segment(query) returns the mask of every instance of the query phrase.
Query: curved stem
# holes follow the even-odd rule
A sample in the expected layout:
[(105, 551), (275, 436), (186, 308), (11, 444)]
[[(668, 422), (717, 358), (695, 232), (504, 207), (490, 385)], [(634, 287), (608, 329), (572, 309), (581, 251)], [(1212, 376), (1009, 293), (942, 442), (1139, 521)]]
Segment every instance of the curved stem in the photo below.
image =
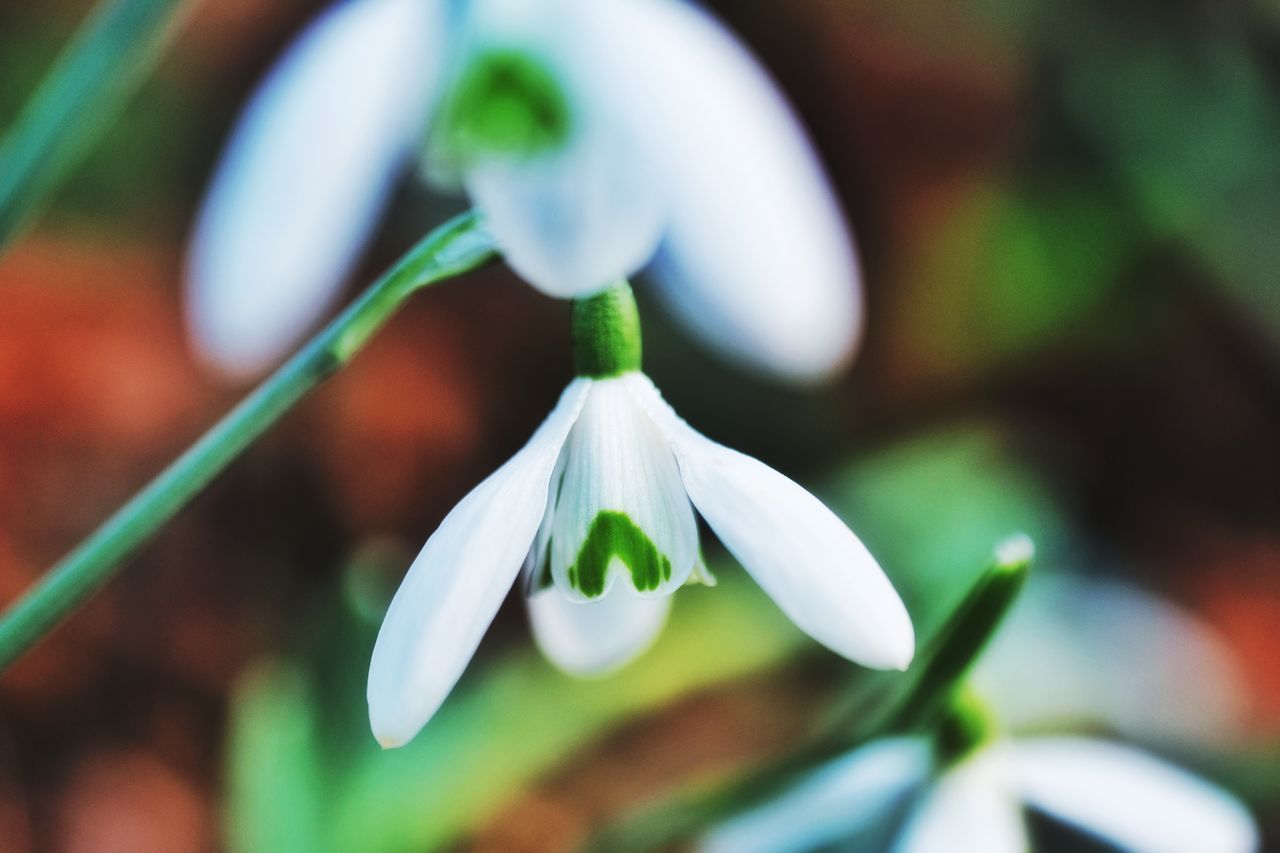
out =
[(427, 284), (464, 273), (495, 257), (491, 241), (474, 215), (468, 214), (445, 224), (419, 243), (352, 305), (51, 570), (0, 617), (0, 671), (12, 663), (118, 571), (123, 561), (189, 502), (208, 483), (312, 389), (349, 362), (415, 290)]
[(0, 142), (0, 252), (37, 213), (51, 192), (107, 128), (153, 66), (183, 0), (109, 0), (98, 5), (57, 60)]

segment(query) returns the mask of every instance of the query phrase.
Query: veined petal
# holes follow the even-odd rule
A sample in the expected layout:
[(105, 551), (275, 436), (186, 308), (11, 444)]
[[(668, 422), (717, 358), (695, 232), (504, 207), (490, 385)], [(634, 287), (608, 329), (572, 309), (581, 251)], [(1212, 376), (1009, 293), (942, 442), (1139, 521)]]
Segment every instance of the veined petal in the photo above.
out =
[(614, 671), (633, 660), (649, 648), (661, 632), (670, 609), (671, 597), (642, 598), (616, 585), (611, 592), (597, 600), (583, 603), (571, 601), (558, 589), (553, 587), (534, 593), (527, 601), (534, 638), (543, 654), (566, 673), (583, 677), (602, 676)]
[(1021, 807), (1012, 788), (1005, 756), (1000, 746), (986, 748), (947, 771), (922, 797), (909, 818), (894, 849), (895, 853), (1025, 853), (1029, 845)]
[(856, 252), (844, 216), (806, 134), (773, 81), (743, 45), (718, 22), (690, 4), (673, 0), (615, 0), (593, 5), (590, 21), (598, 42), (610, 45), (614, 57), (613, 90), (644, 123), (636, 123), (666, 193), (670, 219), (655, 273), (676, 313), (712, 346), (733, 358), (788, 379), (820, 380), (845, 365), (856, 345), (861, 329), (861, 285)]
[(813, 495), (788, 478), (755, 459), (711, 441), (688, 426), (662, 398), (647, 376), (632, 374), (622, 378), (638, 402), (670, 440), (689, 499), (731, 553), (796, 624), (814, 638), (848, 659), (876, 668), (906, 669), (914, 653), (914, 631), (905, 606), (877, 563), (853, 532)]
[(697, 525), (672, 452), (661, 432), (635, 403), (623, 377), (593, 381), (590, 394), (565, 445), (565, 469), (550, 539), (550, 568), (555, 585), (573, 601), (587, 601), (605, 595), (619, 578), (640, 595), (664, 596), (679, 588), (690, 577), (697, 555)]
[(558, 458), (550, 480), (545, 511), (523, 569), (523, 582), (526, 596), (532, 596), (535, 592), (550, 586), (552, 581), (549, 575), (549, 549), (552, 530), (566, 463), (566, 455), (562, 451)]
[(561, 448), (588, 395), (590, 380), (578, 379), (569, 385), (553, 412), (515, 456), (471, 492), (449, 513), (415, 560), (392, 601), (378, 635), (370, 666), (368, 694), (371, 727), (383, 747), (401, 746), (413, 737), (437, 710), (465, 668), (518, 573), (543, 516), (551, 475)]
[(317, 320), (333, 300), (366, 241), (421, 128), (437, 78), (444, 37), (443, 9), (438, 0), (349, 0), (328, 10), (306, 29), (260, 86), (238, 121), (200, 210), (189, 250), (187, 277), (188, 322), (197, 347), (204, 358), (230, 374), (253, 374), (280, 357)]
[(473, 56), (494, 50), (517, 51), (542, 67), (559, 84), (568, 108), (567, 140), (551, 149), (527, 152), (480, 154), (465, 172), (465, 184), (512, 269), (552, 297), (585, 296), (637, 271), (651, 259), (661, 236), (666, 211), (663, 189), (653, 177), (652, 161), (634, 127), (636, 118), (611, 85), (611, 58), (588, 23), (592, 18), (584, 14), (597, 0), (550, 0), (532, 5), (525, 0), (484, 0), (472, 6)]
[(1226, 792), (1182, 770), (1132, 748), (1083, 738), (1060, 737), (1030, 739), (1018, 742), (1013, 753), (1017, 779), (1025, 799), (1033, 805), (1125, 849), (1158, 853), (1248, 853), (1259, 848), (1257, 829), (1244, 807)]
[(717, 826), (698, 846), (705, 853), (800, 853), (825, 847), (847, 839), (881, 819), (888, 817), (913, 788), (924, 780), (930, 768), (931, 756), (928, 744), (919, 738), (893, 738), (872, 742), (824, 766), (779, 797)]

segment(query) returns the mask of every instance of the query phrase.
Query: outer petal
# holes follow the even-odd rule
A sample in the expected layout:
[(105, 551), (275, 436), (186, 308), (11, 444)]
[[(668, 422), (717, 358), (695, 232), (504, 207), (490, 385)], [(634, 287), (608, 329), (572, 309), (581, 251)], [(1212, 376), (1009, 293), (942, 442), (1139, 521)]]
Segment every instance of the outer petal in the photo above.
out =
[(1031, 739), (1017, 743), (1014, 754), (1017, 777), (1027, 802), (1125, 849), (1155, 853), (1245, 853), (1258, 849), (1259, 841), (1255, 825), (1243, 806), (1226, 792), (1145, 753), (1130, 748), (1089, 739), (1064, 737)]
[(618, 587), (597, 601), (581, 603), (571, 601), (553, 587), (536, 593), (527, 600), (534, 638), (544, 655), (567, 673), (583, 677), (606, 675), (630, 662), (649, 648), (661, 632), (670, 609), (671, 597), (643, 598)]
[(441, 705), (466, 666), (519, 571), (544, 513), (549, 482), (558, 454), (588, 394), (591, 380), (579, 379), (570, 384), (553, 412), (521, 451), (462, 500), (430, 538), (410, 568), (392, 602), (380, 630), (371, 661), (368, 688), (370, 719), (374, 734), (384, 747), (400, 746), (414, 736)]
[(999, 747), (988, 747), (945, 773), (919, 803), (909, 819), (895, 848), (895, 853), (1026, 853), (1028, 844), (1021, 807), (1011, 786), (1004, 754)]
[(668, 595), (687, 581), (698, 558), (697, 524), (676, 463), (666, 439), (628, 392), (627, 377), (594, 381), (590, 396), (566, 444), (564, 475), (550, 535), (550, 570), (556, 587), (573, 601), (585, 601), (606, 594), (620, 578), (629, 589), (651, 597)]
[(778, 798), (716, 827), (699, 845), (703, 853), (797, 853), (822, 848), (850, 838), (888, 816), (913, 787), (923, 782), (930, 768), (931, 756), (928, 744), (916, 738), (893, 738), (870, 743), (828, 764)]
[(1245, 693), (1240, 672), (1228, 649), (1209, 624), (1183, 609), (1130, 585), (1102, 578), (1034, 577), (1007, 623), (1006, 640), (993, 645), (980, 662), (974, 677), (980, 693), (992, 697), (1000, 716), (1012, 729), (1043, 729), (1092, 723), (1148, 740), (1218, 746), (1242, 738)]
[(280, 357), (325, 311), (349, 272), (412, 149), (435, 85), (444, 32), (443, 10), (438, 0), (348, 0), (320, 16), (298, 39), (256, 92), (235, 128), (196, 222), (188, 260), (188, 319), (197, 348), (210, 363), (232, 374), (252, 374)]
[(480, 0), (472, 5), (475, 45), (517, 47), (542, 61), (561, 82), (570, 103), (571, 137), (559, 150), (529, 156), (487, 157), (466, 172), (466, 186), (510, 265), (525, 279), (552, 296), (570, 297), (588, 294), (640, 269), (652, 258), (662, 234), (666, 207), (664, 194), (652, 171), (652, 160), (636, 130), (637, 117), (612, 84), (612, 44), (602, 43), (588, 13), (598, 0), (547, 0), (533, 5), (525, 0)]
[(666, 190), (671, 218), (656, 272), (673, 307), (709, 344), (734, 358), (790, 379), (813, 380), (840, 369), (854, 351), (861, 327), (861, 289), (856, 253), (843, 214), (805, 133), (772, 80), (740, 42), (711, 17), (689, 4), (672, 0), (615, 0), (594, 5), (591, 18), (598, 42), (615, 46), (614, 89), (645, 122), (637, 127), (656, 156), (655, 168)]
[(871, 667), (905, 669), (914, 655), (914, 633), (906, 608), (879, 566), (852, 531), (815, 497), (788, 478), (759, 461), (715, 443), (693, 430), (666, 404), (646, 376), (634, 374), (625, 378), (638, 401), (670, 439), (689, 498), (731, 553), (796, 624), (820, 642), (849, 659)]

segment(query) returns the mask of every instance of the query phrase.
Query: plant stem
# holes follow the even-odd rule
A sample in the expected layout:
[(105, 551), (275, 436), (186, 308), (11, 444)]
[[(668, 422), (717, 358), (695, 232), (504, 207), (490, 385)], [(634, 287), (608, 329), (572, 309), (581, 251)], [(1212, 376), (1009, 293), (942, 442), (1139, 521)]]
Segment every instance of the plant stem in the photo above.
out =
[(427, 284), (464, 273), (495, 257), (492, 242), (475, 217), (470, 213), (445, 224), (415, 246), (352, 305), (50, 571), (0, 617), (0, 672), (13, 662), (117, 572), (123, 561), (188, 503), (209, 482), (311, 390), (350, 361), (375, 332), (379, 330), (413, 292)]
[(1029, 575), (1033, 552), (1028, 539), (1026, 548), (1010, 555), (998, 553), (995, 562), (985, 571), (931, 642), (921, 662), (920, 674), (905, 697), (893, 705), (882, 727), (885, 731), (901, 732), (919, 728), (930, 729), (935, 723), (984, 651), (1021, 593)]
[(59, 57), (0, 142), (0, 252), (36, 214), (64, 176), (94, 144), (152, 68), (183, 0), (110, 0), (97, 6)]

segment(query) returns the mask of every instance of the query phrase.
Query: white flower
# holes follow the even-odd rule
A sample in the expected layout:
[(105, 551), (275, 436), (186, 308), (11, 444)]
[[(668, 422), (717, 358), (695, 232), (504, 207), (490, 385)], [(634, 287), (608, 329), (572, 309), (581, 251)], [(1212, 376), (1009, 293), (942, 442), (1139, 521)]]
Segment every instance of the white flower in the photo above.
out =
[(619, 667), (646, 648), (663, 626), (670, 594), (700, 572), (696, 512), (796, 625), (839, 654), (871, 667), (903, 669), (914, 654), (914, 637), (908, 613), (877, 563), (847, 526), (805, 489), (760, 462), (706, 439), (676, 415), (646, 376), (634, 369), (598, 378), (579, 376), (568, 387), (552, 413), (520, 452), (461, 501), (433, 534), (409, 570), (388, 611), (373, 654), (368, 689), (371, 724), (377, 739), (388, 747), (410, 740), (440, 706), (466, 665), (523, 566), (534, 630), (542, 649), (566, 670), (585, 675)]
[(538, 287), (556, 296), (583, 296), (649, 265), (675, 312), (722, 352), (785, 376), (809, 380), (829, 374), (847, 360), (857, 342), (861, 309), (856, 256), (841, 212), (806, 136), (772, 81), (740, 43), (712, 18), (679, 0), (346, 0), (319, 17), (291, 47), (251, 99), (227, 147), (195, 226), (188, 263), (189, 325), (206, 359), (232, 373), (252, 374), (280, 356), (324, 312), (351, 270), (388, 199), (429, 129), (430, 172), (455, 170), (512, 267)]
[[(872, 742), (828, 764), (782, 796), (717, 827), (702, 843), (704, 853), (779, 853), (809, 850), (878, 832), (876, 850), (888, 844), (898, 853), (1020, 853), (1029, 847), (1022, 809), (1028, 805), (1125, 850), (1141, 853), (1244, 853), (1258, 849), (1257, 829), (1244, 807), (1225, 791), (1138, 750), (1101, 741), (1074, 737), (1042, 737), (988, 743), (957, 763), (938, 770), (928, 741), (904, 737)], [(892, 825), (906, 807), (905, 825)], [(885, 821), (890, 823), (888, 840), (883, 839)]]
[(1136, 586), (1110, 578), (1044, 574), (1033, 577), (1001, 630), (1002, 639), (987, 649), (971, 677), (975, 688), (998, 708), (1000, 718), (1014, 731), (1047, 730), (1064, 727), (1101, 727), (1152, 744), (1213, 749), (1238, 745), (1245, 735), (1247, 691), (1240, 669), (1227, 644), (1203, 618)]

